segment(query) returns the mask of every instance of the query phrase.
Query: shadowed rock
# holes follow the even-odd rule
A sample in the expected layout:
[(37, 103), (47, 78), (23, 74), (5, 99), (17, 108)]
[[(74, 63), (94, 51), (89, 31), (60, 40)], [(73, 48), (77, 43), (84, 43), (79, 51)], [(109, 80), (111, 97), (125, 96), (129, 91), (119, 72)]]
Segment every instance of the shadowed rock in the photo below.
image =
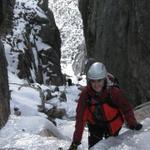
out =
[(114, 74), (118, 78), (120, 82), (121, 87), (125, 89), (127, 97), (131, 100), (134, 105), (136, 105), (149, 100), (150, 96), (150, 83), (149, 85), (150, 76), (149, 72), (150, 68), (150, 20), (149, 22), (150, 14), (150, 1), (144, 0), (110, 0), (96, 0), (92, 1), (88, 0), (79, 0), (79, 8), (82, 15), (83, 22), (84, 26), (84, 32), (86, 44), (86, 48), (88, 57), (96, 59), (96, 61), (100, 61), (105, 63), (110, 73)]
[(4, 126), (8, 119), (10, 112), (10, 101), (9, 103), (10, 96), (8, 82), (7, 68), (6, 57), (5, 59), (4, 49), (2, 44), (0, 41), (0, 128)]

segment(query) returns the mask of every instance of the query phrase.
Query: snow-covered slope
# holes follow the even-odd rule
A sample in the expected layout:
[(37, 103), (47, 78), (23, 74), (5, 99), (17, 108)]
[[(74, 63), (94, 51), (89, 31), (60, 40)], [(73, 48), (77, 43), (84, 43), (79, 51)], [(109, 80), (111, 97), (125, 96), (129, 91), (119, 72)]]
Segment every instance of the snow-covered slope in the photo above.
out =
[(124, 132), (117, 137), (112, 137), (107, 139), (100, 142), (92, 148), (90, 149), (93, 150), (149, 150), (150, 148), (150, 118), (148, 118), (143, 121), (142, 120), (143, 128), (141, 131), (134, 131), (128, 130)]
[[(77, 104), (75, 101), (77, 99), (79, 92), (76, 86), (68, 87), (62, 87), (64, 86), (59, 87), (60, 91), (66, 90), (67, 98), (67, 102), (60, 102), (58, 98), (59, 98), (59, 93), (54, 93), (58, 95), (58, 96), (52, 99), (49, 105), (47, 102), (46, 107), (50, 109), (52, 104), (60, 108), (65, 108), (67, 112), (66, 118), (62, 119), (56, 119), (57, 127), (52, 124), (48, 119), (47, 121), (47, 116), (43, 113), (38, 111), (38, 107), (41, 103), (39, 92), (35, 89), (27, 86), (20, 88), (19, 87), (27, 82), (23, 81), (25, 80), (21, 80), (13, 74), (9, 72), (9, 82), (17, 84), (10, 84), (11, 96), (11, 114), (8, 122), (4, 128), (0, 130), (0, 148), (22, 148), (26, 150), (58, 150), (59, 147), (63, 148), (63, 150), (67, 150), (71, 142), (75, 126), (75, 121), (70, 119), (75, 117), (75, 111)], [(124, 128), (119, 136), (114, 138), (109, 138), (106, 140), (101, 141), (91, 149), (94, 150), (100, 150), (98, 149), (105, 150), (149, 150), (150, 144), (149, 145), (150, 135), (150, 118), (147, 118), (142, 122), (144, 126), (142, 131), (134, 131), (128, 130)], [(83, 136), (82, 143), (77, 150), (87, 150), (88, 148), (87, 142), (88, 136), (88, 131), (86, 127)], [(14, 107), (18, 107), (21, 112), (21, 116), (14, 116)], [(48, 87), (44, 85), (39, 85), (43, 90), (53, 88), (55, 87)]]
[[(72, 64), (74, 60), (76, 55), (79, 51), (79, 46), (83, 44), (83, 29), (81, 16), (78, 7), (78, 0), (49, 0), (49, 6), (52, 11), (53, 11), (56, 22), (57, 25), (60, 31), (62, 40), (62, 49), (61, 47), (62, 54), (61, 63), (62, 67), (62, 71), (67, 74), (69, 74), (69, 69), (72, 70)], [(72, 77), (72, 74), (71, 75)]]
[(46, 1), (34, 0), (16, 0), (15, 3), (13, 13), (13, 20), (12, 31), (3, 38), (3, 42), (5, 49), (6, 56), (8, 63), (8, 70), (17, 75), (21, 78), (27, 80), (32, 83), (35, 82), (49, 84), (51, 83), (59, 85), (62, 83), (62, 77), (60, 63), (60, 43), (61, 45), (60, 35), (54, 19), (53, 14), (48, 8), (48, 4)]
[[(18, 66), (18, 56), (20, 53), (18, 52), (22, 51), (22, 53), (24, 53), (26, 48), (25, 41), (26, 27), (29, 23), (30, 18), (32, 18), (32, 14), (37, 13), (40, 15), (42, 15), (42, 17), (47, 18), (42, 11), (43, 10), (38, 10), (39, 8), (37, 10), (37, 5), (38, 1), (37, 0), (33, 0), (29, 1), (25, 0), (19, 1), (21, 0), (17, 0), (15, 6), (14, 5), (13, 27), (12, 34), (7, 35), (5, 39), (3, 39), (6, 52), (6, 55), (8, 63), (8, 70), (16, 74), (19, 72), (17, 68)], [(39, 51), (43, 49), (46, 49), (50, 47), (49, 45), (44, 44), (40, 38), (41, 37), (37, 37), (39, 42), (37, 46)], [(33, 43), (34, 41), (35, 30), (37, 30), (38, 33), (41, 27), (39, 25), (35, 25), (32, 30), (32, 33), (30, 37), (32, 41)], [(35, 55), (36, 62), (38, 60)], [(24, 16), (25, 14), (26, 12), (26, 16)], [(35, 78), (34, 76), (34, 80), (35, 82)], [(27, 8), (29, 9), (24, 9)], [(28, 18), (23, 18), (26, 17)], [(38, 65), (37, 63), (35, 64)]]
[[(4, 128), (0, 130), (0, 148), (22, 148), (26, 150), (58, 150), (59, 147), (66, 149), (68, 148), (71, 142), (71, 138), (73, 133), (74, 121), (61, 120), (57, 119), (57, 127), (53, 125), (53, 123), (48, 120), (48, 116), (43, 113), (38, 111), (38, 106), (41, 105), (41, 98), (39, 92), (35, 87), (39, 86), (43, 91), (47, 89), (52, 89), (56, 87), (54, 86), (48, 87), (48, 86), (36, 84), (32, 84), (32, 86), (28, 86), (25, 80), (21, 80), (16, 76), (13, 73), (9, 72), (9, 82), (11, 93), (11, 102), (10, 100), (11, 108), (11, 114), (7, 123)], [(46, 103), (46, 108), (49, 109), (53, 106), (57, 106), (59, 108), (65, 108), (67, 113), (67, 117), (74, 117), (75, 115), (76, 102), (75, 101), (78, 96), (79, 92), (76, 86), (68, 87), (59, 87), (60, 91), (66, 90), (67, 98), (67, 102), (59, 102), (59, 92), (56, 92), (57, 97), (53, 98), (50, 102)], [(18, 116), (14, 115), (15, 113), (14, 108), (19, 108), (17, 109), (22, 113)], [(70, 125), (70, 129), (67, 134), (66, 131)]]

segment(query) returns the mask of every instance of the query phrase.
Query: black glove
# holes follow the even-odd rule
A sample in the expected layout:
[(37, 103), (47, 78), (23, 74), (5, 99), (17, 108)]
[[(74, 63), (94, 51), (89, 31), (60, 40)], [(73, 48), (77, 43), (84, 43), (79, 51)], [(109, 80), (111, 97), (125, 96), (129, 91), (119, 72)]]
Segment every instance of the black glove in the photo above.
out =
[(77, 148), (79, 144), (74, 142), (71, 143), (73, 144), (71, 144), (69, 149), (67, 150), (77, 150)]
[(138, 123), (134, 126), (130, 126), (128, 127), (132, 130), (139, 130), (144, 126), (142, 124)]

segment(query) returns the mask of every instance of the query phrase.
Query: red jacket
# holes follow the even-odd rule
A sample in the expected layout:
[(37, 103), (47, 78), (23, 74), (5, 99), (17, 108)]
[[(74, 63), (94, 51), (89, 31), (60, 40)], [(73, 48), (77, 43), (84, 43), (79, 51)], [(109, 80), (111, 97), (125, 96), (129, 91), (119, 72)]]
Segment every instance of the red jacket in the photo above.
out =
[[(137, 124), (137, 122), (134, 115), (132, 108), (128, 101), (123, 95), (123, 94), (122, 90), (116, 87), (110, 87), (109, 89), (103, 90), (99, 97), (97, 98), (102, 99), (103, 99), (108, 96), (109, 93), (111, 92), (112, 101), (120, 110), (123, 115), (125, 120), (129, 126), (133, 126)], [(88, 106), (86, 101), (88, 100), (89, 96), (94, 97), (96, 93), (91, 87), (89, 84), (88, 86), (86, 86), (82, 92), (81, 92), (77, 107), (76, 112), (76, 122), (75, 129), (73, 137), (73, 141), (77, 143), (80, 143), (82, 138), (83, 131), (86, 123), (87, 123), (84, 118), (85, 118), (85, 111)]]

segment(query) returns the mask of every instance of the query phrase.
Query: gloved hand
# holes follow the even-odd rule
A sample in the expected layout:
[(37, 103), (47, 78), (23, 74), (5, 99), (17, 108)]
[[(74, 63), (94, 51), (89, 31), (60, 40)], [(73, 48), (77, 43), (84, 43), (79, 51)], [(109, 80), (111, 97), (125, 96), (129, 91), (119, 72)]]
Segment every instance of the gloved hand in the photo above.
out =
[(130, 129), (133, 130), (138, 130), (142, 129), (143, 125), (139, 123), (137, 123), (137, 124), (133, 126), (129, 126)]
[(79, 144), (74, 142), (71, 143), (73, 144), (71, 144), (69, 149), (67, 150), (77, 150), (77, 148)]

